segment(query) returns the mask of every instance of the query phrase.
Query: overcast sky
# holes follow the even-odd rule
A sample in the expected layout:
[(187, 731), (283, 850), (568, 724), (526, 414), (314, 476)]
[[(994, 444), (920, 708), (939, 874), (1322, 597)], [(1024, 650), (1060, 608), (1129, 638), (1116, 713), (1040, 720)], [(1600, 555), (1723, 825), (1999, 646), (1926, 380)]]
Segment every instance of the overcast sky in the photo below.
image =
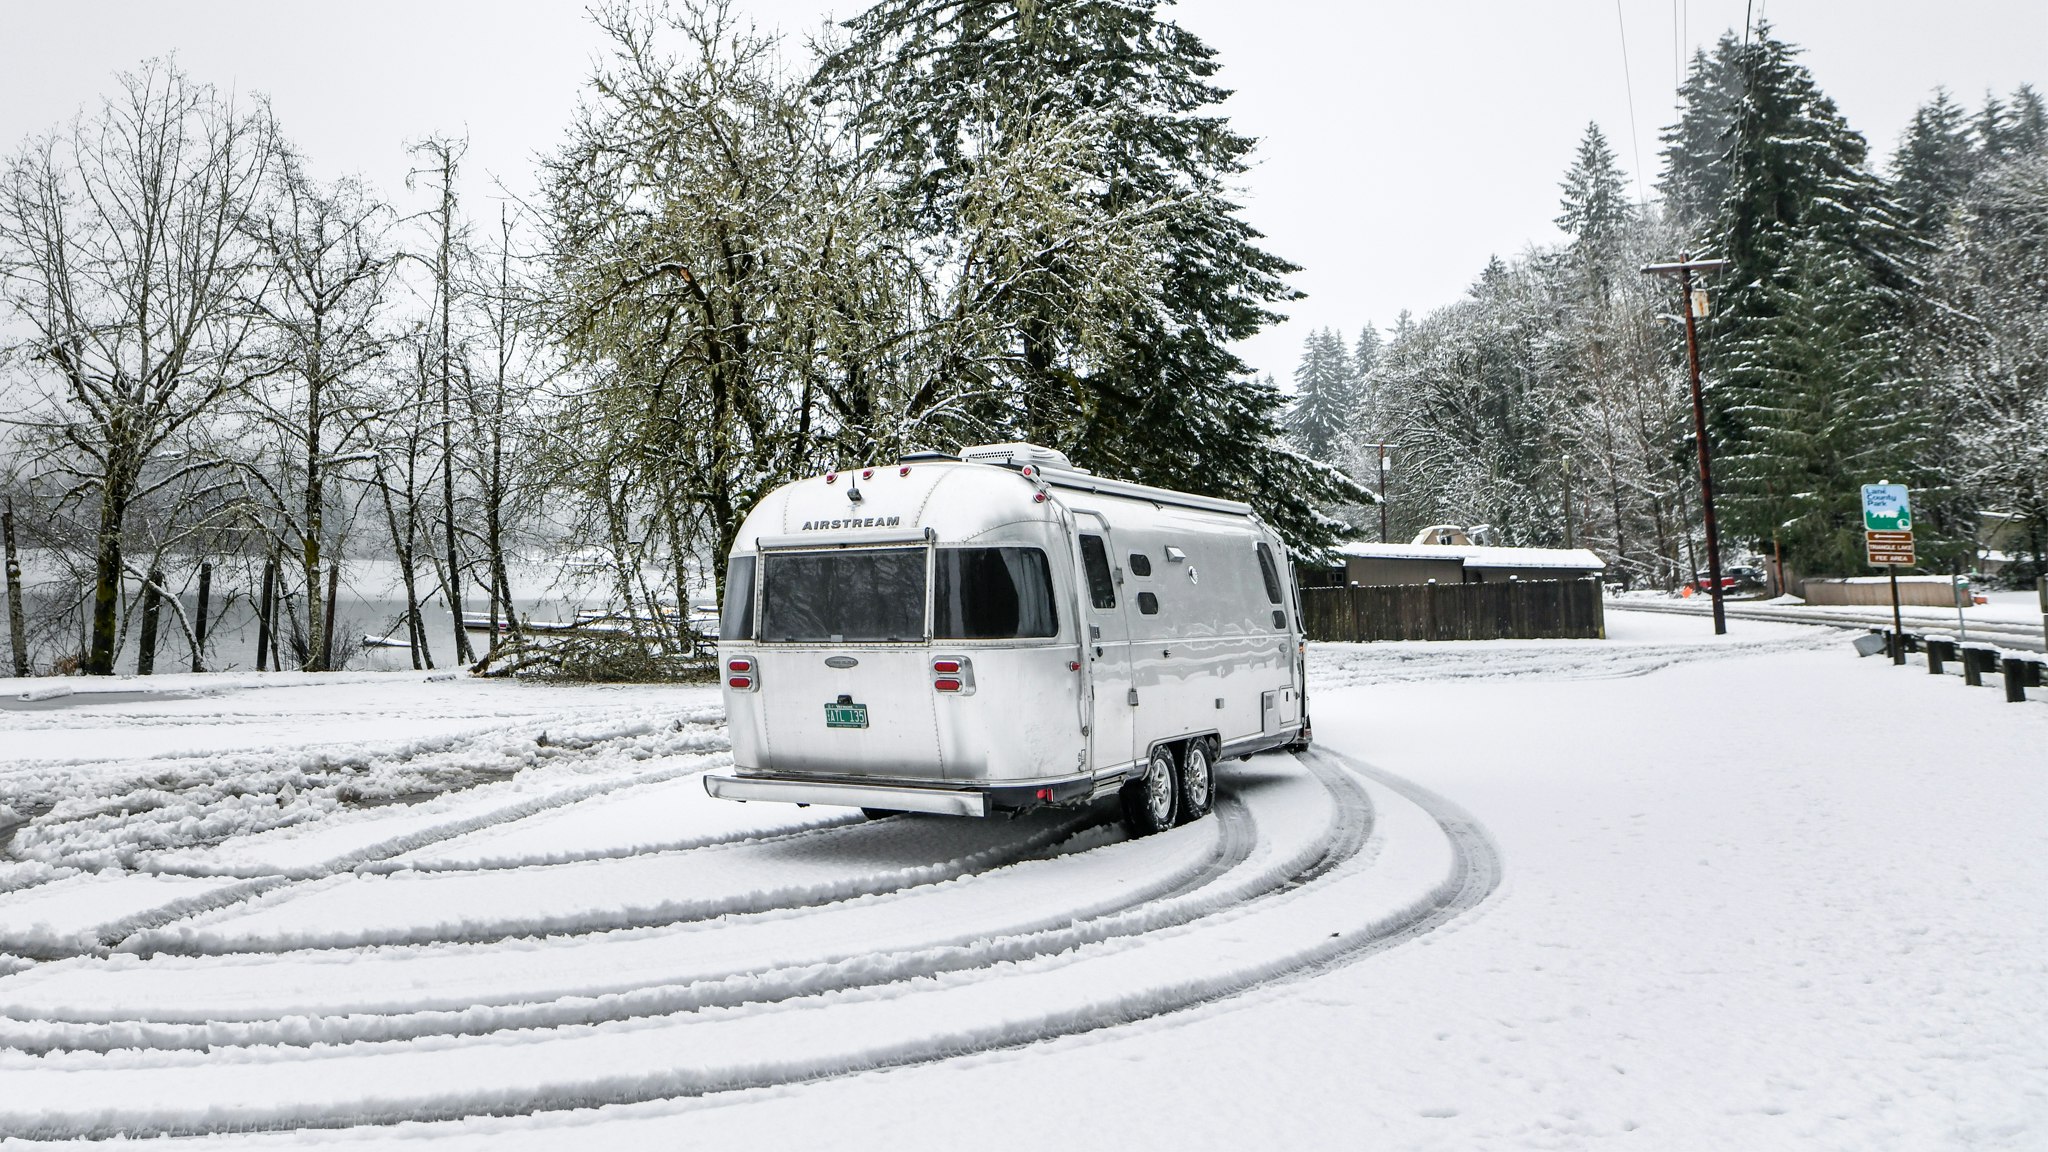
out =
[[(1488, 257), (1555, 239), (1556, 185), (1588, 120), (1599, 122), (1646, 190), (1654, 183), (1659, 130), (1672, 120), (1677, 58), (1745, 20), (1744, 0), (1613, 0), (1400, 3), (1188, 0), (1165, 11), (1219, 51), (1235, 123), (1261, 140), (1259, 167), (1245, 181), (1246, 213), (1278, 253), (1304, 266), (1290, 320), (1241, 349), (1256, 369), (1287, 380), (1308, 329), (1390, 324), (1402, 307), (1421, 312), (1456, 298)], [(403, 202), (407, 141), (434, 131), (469, 134), (472, 170), (523, 190), (532, 184), (532, 156), (557, 141), (600, 43), (578, 3), (531, 0), (357, 0), (351, 3), (0, 0), (0, 145), (8, 149), (70, 117), (111, 87), (113, 72), (172, 51), (196, 78), (270, 96), (287, 133), (325, 173), (356, 172)], [(2002, 93), (2025, 81), (2048, 87), (2048, 4), (2038, 0), (1755, 0), (1757, 13), (1807, 50), (1806, 64), (1878, 155), (1887, 157), (1914, 108), (1940, 85), (1975, 107), (1988, 87)], [(860, 5), (799, 0), (739, 0), (764, 25), (799, 34)]]

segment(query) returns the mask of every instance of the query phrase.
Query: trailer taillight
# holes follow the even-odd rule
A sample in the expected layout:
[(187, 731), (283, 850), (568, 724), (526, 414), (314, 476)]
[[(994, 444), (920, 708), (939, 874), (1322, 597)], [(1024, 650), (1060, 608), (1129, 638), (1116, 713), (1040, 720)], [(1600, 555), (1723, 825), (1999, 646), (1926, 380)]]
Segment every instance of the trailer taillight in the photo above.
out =
[(752, 679), (747, 676), (731, 676), (728, 681), (729, 687), (742, 690), (750, 690), (752, 686)]
[(753, 659), (742, 656), (728, 659), (726, 663), (729, 674), (727, 684), (732, 689), (747, 691), (758, 691), (758, 675)]
[(932, 686), (936, 692), (964, 695), (973, 695), (975, 691), (975, 681), (971, 662), (967, 657), (947, 655), (931, 658), (930, 666), (933, 677)]
[(748, 658), (736, 658), (728, 661), (728, 670), (736, 673), (746, 673), (752, 671), (752, 661)]

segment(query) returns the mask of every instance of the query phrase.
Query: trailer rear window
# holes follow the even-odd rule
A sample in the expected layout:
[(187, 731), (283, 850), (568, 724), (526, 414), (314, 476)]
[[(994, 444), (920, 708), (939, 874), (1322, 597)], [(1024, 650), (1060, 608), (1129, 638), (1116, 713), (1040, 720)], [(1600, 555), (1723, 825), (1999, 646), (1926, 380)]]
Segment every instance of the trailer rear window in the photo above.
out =
[(1059, 630), (1048, 561), (1043, 551), (1034, 547), (940, 548), (935, 561), (934, 637), (952, 639), (993, 639), (1051, 637)]
[(755, 556), (733, 556), (728, 560), (721, 617), (720, 640), (747, 640), (753, 638)]
[(763, 553), (762, 560), (763, 591), (759, 637), (772, 642), (902, 642), (923, 640), (926, 591), (927, 552), (921, 548), (905, 549), (864, 549), (830, 552)]

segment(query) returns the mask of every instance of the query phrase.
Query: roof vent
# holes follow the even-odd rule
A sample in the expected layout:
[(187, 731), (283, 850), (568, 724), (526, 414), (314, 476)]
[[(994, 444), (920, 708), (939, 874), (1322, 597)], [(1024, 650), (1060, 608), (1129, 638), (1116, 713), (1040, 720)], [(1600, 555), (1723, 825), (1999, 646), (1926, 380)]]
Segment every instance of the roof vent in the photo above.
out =
[(1019, 442), (966, 446), (959, 453), (961, 460), (1021, 467), (1027, 464), (1073, 471), (1073, 465), (1066, 455), (1052, 448)]

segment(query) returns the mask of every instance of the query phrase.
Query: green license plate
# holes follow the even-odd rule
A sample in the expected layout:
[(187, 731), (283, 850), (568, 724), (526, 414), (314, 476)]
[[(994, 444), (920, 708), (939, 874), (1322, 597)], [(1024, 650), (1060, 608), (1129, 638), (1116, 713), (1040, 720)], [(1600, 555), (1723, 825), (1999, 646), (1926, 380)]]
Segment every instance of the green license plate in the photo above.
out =
[(868, 712), (865, 704), (845, 704), (829, 703), (825, 705), (826, 723), (828, 728), (853, 728), (864, 729), (868, 727)]

